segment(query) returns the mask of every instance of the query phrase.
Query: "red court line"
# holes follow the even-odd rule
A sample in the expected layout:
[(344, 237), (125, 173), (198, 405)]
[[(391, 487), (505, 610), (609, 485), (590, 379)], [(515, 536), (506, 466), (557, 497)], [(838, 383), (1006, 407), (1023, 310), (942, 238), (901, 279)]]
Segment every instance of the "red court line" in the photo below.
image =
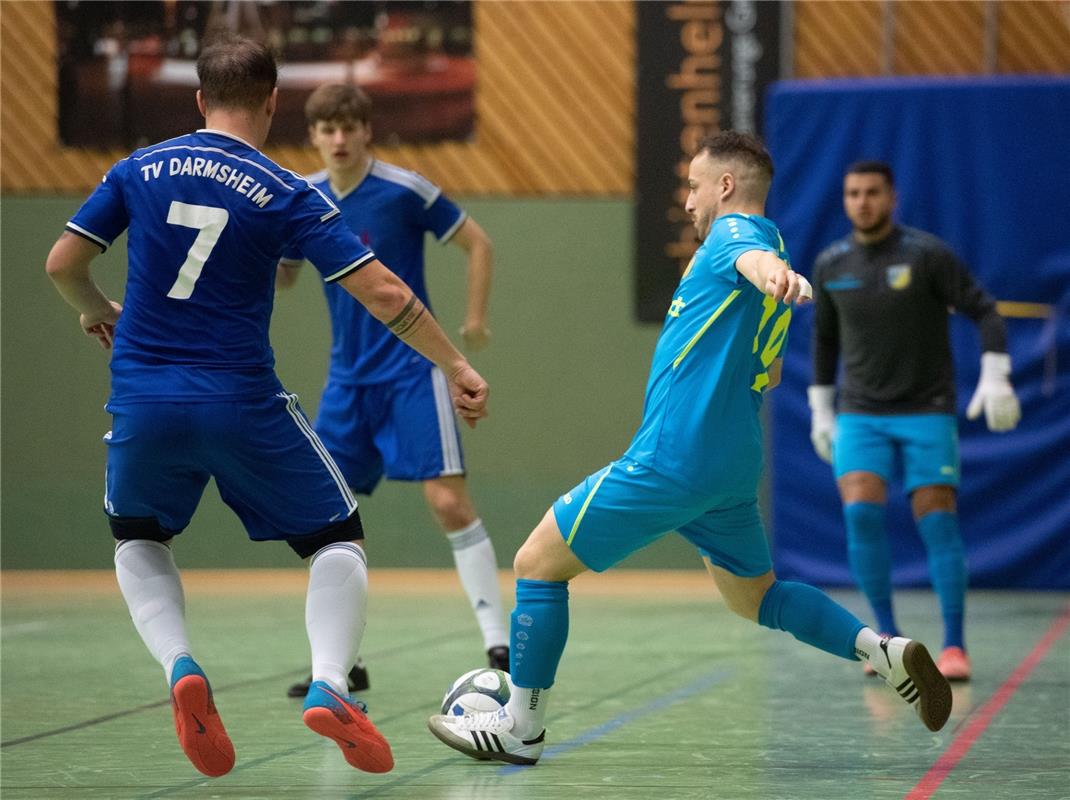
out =
[(1070, 625), (1070, 606), (1068, 606), (1053, 623), (1041, 640), (959, 734), (953, 740), (951, 744), (912, 790), (906, 794), (904, 800), (928, 800), (965, 755), (1030, 674)]

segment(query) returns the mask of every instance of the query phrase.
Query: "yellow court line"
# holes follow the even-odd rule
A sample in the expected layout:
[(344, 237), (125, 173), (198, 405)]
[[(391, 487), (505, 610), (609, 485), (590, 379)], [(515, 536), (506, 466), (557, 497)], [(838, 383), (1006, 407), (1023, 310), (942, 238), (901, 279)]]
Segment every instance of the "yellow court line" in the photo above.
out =
[(1046, 319), (1051, 317), (1053, 312), (1053, 306), (1042, 303), (1011, 301), (997, 301), (996, 306), (997, 313), (1004, 317)]

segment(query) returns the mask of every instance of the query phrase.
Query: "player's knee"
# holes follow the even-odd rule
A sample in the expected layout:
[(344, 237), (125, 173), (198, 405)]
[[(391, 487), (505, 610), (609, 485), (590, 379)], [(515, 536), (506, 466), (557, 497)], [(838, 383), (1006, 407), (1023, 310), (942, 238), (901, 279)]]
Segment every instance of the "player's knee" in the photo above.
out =
[(517, 579), (536, 579), (536, 573), (539, 567), (537, 554), (531, 544), (527, 542), (519, 548), (514, 558), (513, 564), (514, 574)]
[(912, 509), (915, 519), (919, 519), (927, 514), (935, 512), (956, 512), (956, 493), (954, 487), (941, 485), (919, 487), (913, 493), (911, 499)]
[(838, 479), (838, 486), (842, 500), (845, 504), (854, 503), (869, 503), (884, 504), (887, 500), (887, 491), (886, 484), (877, 474), (863, 471), (853, 471), (845, 474)]
[(465, 492), (429, 483), (425, 488), (425, 496), (429, 507), (436, 520), (445, 531), (450, 532), (461, 530), (472, 524), (476, 519), (476, 515), (473, 505)]
[(713, 573), (723, 600), (728, 608), (734, 613), (748, 620), (757, 622), (762, 602), (766, 593), (775, 580), (772, 571), (758, 577), (746, 577), (736, 576), (722, 569), (714, 569)]

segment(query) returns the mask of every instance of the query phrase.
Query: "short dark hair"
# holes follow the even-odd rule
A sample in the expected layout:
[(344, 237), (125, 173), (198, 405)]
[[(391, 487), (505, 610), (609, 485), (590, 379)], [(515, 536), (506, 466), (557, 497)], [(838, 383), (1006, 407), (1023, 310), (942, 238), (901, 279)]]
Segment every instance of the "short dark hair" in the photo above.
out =
[(231, 34), (227, 34), (211, 41), (198, 58), (196, 67), (203, 99), (207, 106), (248, 109), (256, 108), (270, 96), (277, 83), (277, 65), (273, 54), (266, 44), (246, 37)]
[(770, 183), (772, 179), (774, 170), (772, 158), (759, 138), (750, 133), (728, 130), (712, 135), (707, 135), (700, 140), (696, 155), (706, 152), (713, 158), (720, 158), (740, 161), (746, 166), (758, 169)]
[(371, 110), (371, 101), (363, 91), (353, 84), (326, 84), (317, 88), (309, 97), (305, 105), (305, 115), (307, 123), (311, 126), (320, 121), (347, 121), (365, 123), (369, 122)]
[(885, 162), (877, 160), (859, 160), (850, 165), (845, 173), (845, 177), (851, 174), (878, 174), (883, 175), (889, 186), (894, 188), (895, 184), (893, 171), (890, 165)]

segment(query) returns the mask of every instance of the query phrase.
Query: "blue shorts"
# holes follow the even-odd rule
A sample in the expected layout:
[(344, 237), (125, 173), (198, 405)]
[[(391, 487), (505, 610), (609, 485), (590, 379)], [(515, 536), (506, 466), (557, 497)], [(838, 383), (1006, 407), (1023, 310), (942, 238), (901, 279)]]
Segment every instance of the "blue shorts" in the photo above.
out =
[(349, 486), (358, 493), (370, 494), (383, 476), (396, 480), (421, 481), (444, 476), (464, 474), (463, 454), (456, 419), (444, 374), (436, 367), (406, 380), (358, 387), (329, 381), (324, 390), (315, 425), (316, 431), (337, 462)]
[(756, 497), (717, 496), (691, 490), (628, 458), (622, 458), (590, 476), (554, 503), (553, 512), (562, 535), (576, 556), (590, 569), (601, 572), (672, 531), (679, 533), (715, 564), (738, 576), (751, 577), (764, 574), (772, 568), (768, 544), (759, 513)]
[(210, 478), (215, 478), (222, 500), (237, 513), (252, 540), (288, 540), (317, 532), (350, 517), (358, 506), (341, 473), (300, 408), (296, 395), (281, 393), (256, 400), (194, 403), (139, 403), (109, 407), (114, 425), (104, 440), (108, 446), (105, 510), (114, 519), (155, 519), (167, 533), (178, 534), (188, 525)]
[(837, 430), (833, 448), (833, 463), (836, 479), (851, 471), (866, 471), (876, 473), (887, 482), (898, 476), (901, 468), (905, 491), (909, 493), (922, 486), (937, 485), (958, 486), (960, 477), (957, 424), (954, 415), (947, 414), (868, 415), (852, 413), (842, 413), (837, 416)]

